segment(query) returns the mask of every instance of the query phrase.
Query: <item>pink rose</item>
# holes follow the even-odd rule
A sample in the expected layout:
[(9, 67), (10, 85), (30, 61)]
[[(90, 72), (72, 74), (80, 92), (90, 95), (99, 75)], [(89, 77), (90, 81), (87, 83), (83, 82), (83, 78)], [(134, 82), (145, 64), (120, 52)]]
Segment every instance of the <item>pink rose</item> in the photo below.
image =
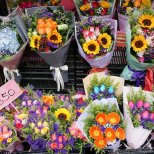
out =
[(144, 101), (140, 100), (138, 101), (136, 106), (138, 107), (136, 108), (141, 108), (143, 106), (143, 102)]
[(154, 120), (154, 112), (150, 113), (150, 117), (149, 115), (150, 120)]
[(150, 107), (150, 103), (149, 102), (145, 102), (143, 105), (145, 109), (148, 109)]
[(146, 110), (141, 113), (142, 119), (143, 119), (145, 120), (149, 118), (149, 111)]
[(134, 109), (135, 106), (133, 102), (131, 100), (128, 104), (128, 106), (131, 108), (129, 109)]

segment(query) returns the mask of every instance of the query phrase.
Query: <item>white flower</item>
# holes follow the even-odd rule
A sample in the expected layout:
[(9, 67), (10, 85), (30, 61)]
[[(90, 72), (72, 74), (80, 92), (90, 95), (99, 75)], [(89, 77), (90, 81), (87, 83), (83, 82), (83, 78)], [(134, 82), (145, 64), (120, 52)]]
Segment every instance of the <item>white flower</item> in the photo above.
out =
[(151, 36), (146, 39), (149, 45), (151, 45), (153, 41), (152, 41), (154, 38), (154, 36)]
[(60, 24), (62, 25), (58, 25), (58, 30), (67, 30), (68, 29), (68, 25), (66, 24)]

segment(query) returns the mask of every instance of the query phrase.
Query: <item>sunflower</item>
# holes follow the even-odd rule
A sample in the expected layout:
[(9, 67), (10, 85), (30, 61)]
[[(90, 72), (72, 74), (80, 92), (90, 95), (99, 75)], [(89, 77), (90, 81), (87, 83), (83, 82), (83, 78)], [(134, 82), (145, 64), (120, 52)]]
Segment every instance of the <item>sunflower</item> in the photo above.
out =
[(123, 140), (127, 137), (126, 136), (124, 129), (123, 129), (119, 127), (116, 131), (115, 133), (117, 138), (121, 139), (119, 140)]
[(110, 48), (112, 39), (111, 36), (106, 33), (101, 34), (99, 35), (98, 40), (101, 44), (103, 47), (104, 48)]
[(99, 54), (100, 48), (99, 44), (96, 42), (98, 41), (90, 40), (89, 41), (83, 44), (83, 48), (84, 50), (87, 54), (91, 54), (95, 55)]
[(66, 109), (65, 108), (61, 108), (59, 109), (56, 111), (55, 112), (56, 119), (57, 118), (60, 120), (65, 120), (69, 121), (71, 117), (71, 113)]
[(55, 44), (58, 44), (62, 42), (62, 36), (60, 35), (61, 34), (56, 31), (54, 31), (50, 34), (51, 33), (47, 34), (47, 36), (48, 40)]
[(38, 49), (40, 45), (40, 41), (41, 37), (37, 35), (33, 35), (30, 39), (30, 47), (35, 48), (37, 48)]
[(89, 3), (86, 4), (81, 6), (80, 9), (82, 11), (86, 11), (90, 10), (91, 7)]
[(134, 37), (132, 43), (131, 41), (131, 46), (135, 52), (140, 52), (144, 51), (147, 47), (148, 43), (144, 36), (143, 35), (139, 35)]
[(105, 131), (105, 136), (107, 141), (111, 141), (111, 142), (115, 140), (116, 138), (115, 132), (113, 128), (106, 128)]
[(110, 3), (106, 1), (102, 0), (103, 1), (99, 1), (99, 5), (103, 8), (107, 8), (106, 9), (110, 8)]
[(152, 6), (151, 1), (152, 0), (142, 0), (142, 5), (149, 8)]
[(101, 139), (103, 136), (101, 129), (97, 126), (92, 126), (91, 128), (90, 126), (89, 133), (90, 137), (94, 139)]
[(108, 122), (112, 125), (117, 125), (120, 121), (120, 117), (117, 113), (113, 112), (112, 112), (108, 114), (107, 118)]
[(105, 125), (107, 122), (107, 115), (103, 113), (98, 113), (96, 116), (96, 121), (101, 125)]
[(106, 147), (107, 143), (106, 139), (103, 137), (100, 139), (98, 139), (94, 141), (94, 145), (98, 148), (102, 149)]
[(153, 28), (154, 28), (154, 16), (153, 15), (149, 15), (147, 14), (145, 15), (141, 15), (138, 21), (141, 26), (141, 27), (150, 29)]
[(43, 95), (42, 97), (43, 103), (47, 105), (48, 106), (55, 104), (54, 103), (54, 96), (50, 95), (49, 96)]

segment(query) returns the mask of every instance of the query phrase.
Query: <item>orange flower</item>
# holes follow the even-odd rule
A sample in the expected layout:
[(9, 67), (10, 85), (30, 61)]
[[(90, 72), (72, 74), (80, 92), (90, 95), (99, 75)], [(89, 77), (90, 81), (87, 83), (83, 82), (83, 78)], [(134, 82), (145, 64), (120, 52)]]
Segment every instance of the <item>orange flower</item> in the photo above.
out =
[(106, 128), (105, 132), (105, 136), (108, 142), (109, 141), (114, 141), (116, 138), (115, 132), (113, 128)]
[(94, 126), (90, 127), (89, 131), (90, 137), (92, 137), (94, 139), (101, 139), (103, 137), (101, 129), (97, 126)]
[(123, 140), (127, 137), (126, 136), (124, 129), (123, 129), (119, 127), (116, 131), (115, 133), (117, 138), (121, 139), (119, 140)]
[(103, 139), (98, 139), (94, 141), (94, 145), (98, 148), (102, 149), (106, 147), (107, 143), (106, 139), (103, 137), (101, 138)]
[(107, 122), (107, 115), (103, 113), (98, 113), (96, 116), (96, 121), (101, 125), (105, 125)]
[(54, 104), (54, 96), (50, 95), (51, 96), (44, 96), (46, 95), (42, 96), (42, 99), (45, 104), (49, 106)]
[(113, 112), (112, 111), (109, 115), (108, 113), (108, 118), (107, 118), (109, 123), (112, 125), (117, 125), (120, 121), (120, 117), (117, 113)]
[(4, 139), (4, 138), (0, 136), (0, 141), (1, 143)]

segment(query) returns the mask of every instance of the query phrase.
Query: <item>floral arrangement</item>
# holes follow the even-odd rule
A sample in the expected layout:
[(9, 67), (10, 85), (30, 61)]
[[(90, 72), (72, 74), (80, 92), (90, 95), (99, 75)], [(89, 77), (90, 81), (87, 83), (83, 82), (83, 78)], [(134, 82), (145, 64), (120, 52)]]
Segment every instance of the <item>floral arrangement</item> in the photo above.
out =
[(134, 127), (138, 127), (141, 126), (145, 129), (153, 130), (154, 128), (154, 103), (149, 101), (147, 98), (146, 94), (142, 91), (140, 90), (136, 92), (134, 91), (133, 91), (127, 94), (128, 104), (128, 108), (132, 122), (134, 126)]
[(135, 1), (127, 0), (121, 0), (121, 2), (119, 10), (121, 14), (128, 15), (134, 11), (134, 10), (146, 8), (151, 8), (152, 4), (153, 1), (151, 0), (133, 0)]
[(81, 15), (86, 16), (97, 16), (108, 15), (112, 13), (114, 6), (115, 1), (113, 0), (105, 0), (107, 1), (103, 0), (75, 0), (76, 6), (77, 4), (77, 9), (79, 9), (79, 10), (81, 14)]
[(30, 17), (29, 21), (30, 25), (29, 23), (28, 35), (30, 40), (30, 45), (33, 50), (36, 50), (42, 52), (52, 52), (64, 45), (68, 40), (72, 31), (72, 14), (70, 13), (65, 13), (60, 9), (55, 10), (53, 11), (49, 8), (48, 7), (41, 10), (37, 11)]

